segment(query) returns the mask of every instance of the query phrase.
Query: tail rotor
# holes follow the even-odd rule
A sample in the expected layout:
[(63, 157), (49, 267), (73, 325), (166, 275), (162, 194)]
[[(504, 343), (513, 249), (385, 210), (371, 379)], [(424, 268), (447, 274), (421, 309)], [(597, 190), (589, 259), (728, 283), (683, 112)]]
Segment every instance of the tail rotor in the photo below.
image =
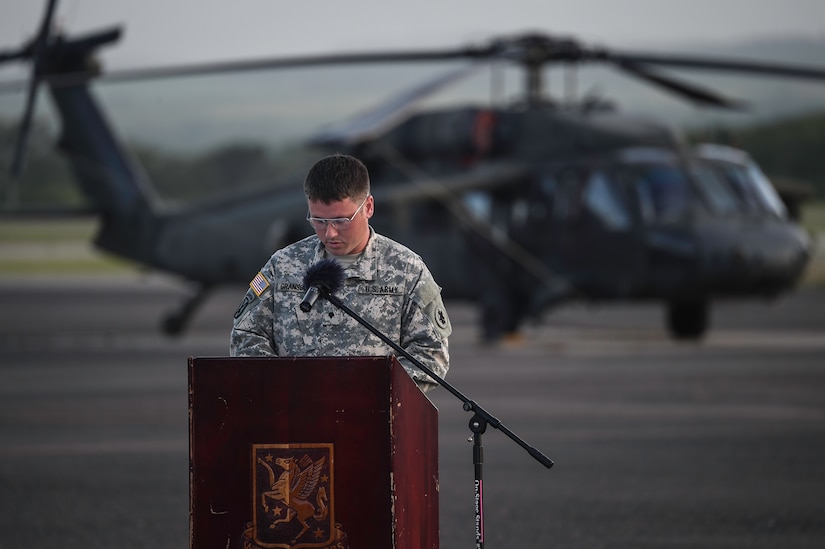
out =
[(23, 167), (25, 156), (25, 150), (31, 126), (39, 87), (43, 61), (43, 54), (51, 39), (52, 22), (57, 0), (49, 0), (37, 35), (26, 45), (17, 51), (9, 53), (0, 53), (0, 62), (30, 58), (32, 63), (31, 74), (28, 84), (25, 107), (18, 131), (18, 135), (11, 166), (11, 176), (15, 179), (19, 177)]

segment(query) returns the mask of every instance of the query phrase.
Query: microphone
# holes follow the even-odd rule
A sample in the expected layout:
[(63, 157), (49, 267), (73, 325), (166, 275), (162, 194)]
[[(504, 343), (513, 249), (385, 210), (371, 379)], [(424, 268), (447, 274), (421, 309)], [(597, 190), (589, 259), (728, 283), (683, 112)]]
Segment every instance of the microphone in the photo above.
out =
[(340, 263), (333, 259), (324, 259), (308, 267), (303, 279), (304, 285), (307, 291), (300, 305), (301, 311), (308, 312), (311, 310), (318, 298), (325, 294), (334, 294), (343, 285), (345, 278), (344, 270)]

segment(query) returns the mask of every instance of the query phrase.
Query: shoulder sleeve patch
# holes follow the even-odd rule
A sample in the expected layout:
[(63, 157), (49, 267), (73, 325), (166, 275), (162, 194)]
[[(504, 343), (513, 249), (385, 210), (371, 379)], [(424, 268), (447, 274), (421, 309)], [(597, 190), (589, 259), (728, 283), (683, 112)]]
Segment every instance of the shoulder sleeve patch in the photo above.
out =
[(451, 324), (446, 310), (440, 296), (429, 302), (422, 310), (424, 315), (430, 319), (437, 331), (442, 337), (447, 337), (451, 334), (452, 330)]
[(254, 291), (257, 297), (260, 297), (270, 286), (268, 279), (264, 276), (262, 272), (258, 272), (257, 274), (249, 284), (250, 288)]
[(253, 296), (254, 292), (252, 290), (248, 290), (245, 295), (243, 300), (236, 311), (233, 318), (235, 323), (240, 319), (249, 306), (253, 303), (257, 301), (257, 298)]
[(434, 317), (437, 325), (443, 330), (446, 330), (450, 328), (450, 323), (445, 309), (442, 303), (436, 309), (434, 313)]

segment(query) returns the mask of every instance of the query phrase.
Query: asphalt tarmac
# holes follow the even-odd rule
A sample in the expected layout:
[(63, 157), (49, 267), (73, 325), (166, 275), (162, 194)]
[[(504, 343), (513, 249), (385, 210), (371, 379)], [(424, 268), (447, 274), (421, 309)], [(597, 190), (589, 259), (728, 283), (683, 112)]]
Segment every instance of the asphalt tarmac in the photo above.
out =
[[(520, 342), (491, 347), (477, 344), (474, 308), (448, 302), (454, 327), (448, 380), (556, 463), (547, 470), (500, 431), (490, 428), (484, 435), (485, 546), (489, 548), (825, 548), (825, 290), (804, 289), (772, 303), (724, 303), (715, 310), (711, 334), (700, 344), (671, 342), (662, 326), (662, 313), (657, 306), (567, 306), (547, 316), (543, 325), (527, 327)], [(188, 469), (187, 356), (225, 356), (231, 318), (244, 289), (229, 289), (208, 300), (187, 336), (170, 340), (156, 331), (161, 316), (176, 307), (185, 290), (167, 280), (144, 277), (71, 281), (48, 279), (0, 280), (0, 547), (129, 548), (179, 549), (188, 545)], [(467, 413), (449, 392), (439, 389), (429, 394), (439, 410), (441, 548), (474, 547), (472, 447)]]

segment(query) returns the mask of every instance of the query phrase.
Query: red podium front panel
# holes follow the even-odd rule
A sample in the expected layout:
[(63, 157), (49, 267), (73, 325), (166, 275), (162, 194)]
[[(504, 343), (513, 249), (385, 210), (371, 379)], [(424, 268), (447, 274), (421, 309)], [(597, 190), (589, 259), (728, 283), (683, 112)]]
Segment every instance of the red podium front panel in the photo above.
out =
[(437, 411), (393, 357), (333, 358), (189, 358), (190, 486), (190, 549), (234, 547), (368, 549), (438, 548), (438, 482)]

